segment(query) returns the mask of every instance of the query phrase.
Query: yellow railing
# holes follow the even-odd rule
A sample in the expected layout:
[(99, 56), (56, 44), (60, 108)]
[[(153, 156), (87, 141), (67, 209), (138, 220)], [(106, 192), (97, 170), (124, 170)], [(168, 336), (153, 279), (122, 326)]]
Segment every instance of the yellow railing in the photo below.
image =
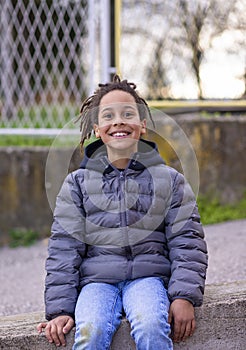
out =
[(120, 71), (120, 48), (121, 30), (121, 23), (120, 19), (121, 15), (121, 0), (115, 0), (114, 4), (115, 8), (114, 10), (115, 12), (115, 24), (114, 22), (115, 30), (115, 61), (116, 73), (121, 76)]
[(197, 108), (210, 108), (208, 107), (215, 108), (222, 108), (226, 107), (245, 108), (245, 112), (246, 110), (246, 100), (151, 100), (147, 101), (149, 106), (153, 108), (190, 108), (188, 107)]

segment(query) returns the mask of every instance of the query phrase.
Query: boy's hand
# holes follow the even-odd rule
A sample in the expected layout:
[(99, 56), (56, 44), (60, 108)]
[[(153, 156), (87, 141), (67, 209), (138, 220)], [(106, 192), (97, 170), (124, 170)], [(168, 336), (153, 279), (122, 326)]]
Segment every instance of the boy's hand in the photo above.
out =
[(192, 304), (188, 301), (184, 299), (176, 299), (171, 303), (170, 307), (168, 321), (173, 327), (173, 341), (176, 342), (185, 341), (188, 337), (193, 335), (195, 328), (195, 321), (194, 308)]
[(59, 316), (48, 322), (44, 322), (39, 324), (37, 327), (38, 332), (41, 333), (44, 328), (46, 337), (50, 343), (51, 343), (55, 342), (56, 346), (61, 346), (59, 345), (65, 346), (66, 344), (65, 337), (64, 335), (68, 333), (73, 327), (74, 325), (74, 321), (72, 317), (63, 315), (65, 316)]

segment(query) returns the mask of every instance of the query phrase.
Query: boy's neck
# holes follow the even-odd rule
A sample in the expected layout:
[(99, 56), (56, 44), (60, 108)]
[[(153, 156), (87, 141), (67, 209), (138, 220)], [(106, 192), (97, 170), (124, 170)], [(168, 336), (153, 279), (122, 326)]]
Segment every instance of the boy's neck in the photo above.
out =
[(125, 169), (128, 165), (129, 161), (132, 157), (135, 152), (137, 152), (137, 144), (136, 147), (127, 149), (115, 150), (112, 151), (110, 148), (107, 148), (107, 152), (109, 161), (117, 168), (120, 169)]
[(122, 159), (111, 160), (109, 159), (114, 166), (119, 169), (125, 169), (127, 166), (129, 162), (129, 158), (120, 158)]

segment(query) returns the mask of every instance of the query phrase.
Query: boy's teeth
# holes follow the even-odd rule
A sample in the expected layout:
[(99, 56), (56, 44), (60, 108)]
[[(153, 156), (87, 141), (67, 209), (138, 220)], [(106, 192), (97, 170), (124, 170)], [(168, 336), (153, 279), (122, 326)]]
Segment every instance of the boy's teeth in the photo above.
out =
[(118, 133), (114, 133), (113, 136), (118, 137), (128, 136), (127, 135), (127, 133), (121, 132), (116, 132)]

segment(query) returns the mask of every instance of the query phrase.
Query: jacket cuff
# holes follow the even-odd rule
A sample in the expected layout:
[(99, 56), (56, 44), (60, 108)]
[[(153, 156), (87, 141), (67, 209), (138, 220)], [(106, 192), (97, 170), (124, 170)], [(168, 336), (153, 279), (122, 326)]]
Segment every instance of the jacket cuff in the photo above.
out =
[(53, 315), (47, 314), (46, 315), (46, 320), (50, 321), (51, 320), (59, 316), (69, 316), (73, 318), (74, 321), (75, 319), (75, 318), (74, 314), (63, 312), (62, 312), (58, 314), (51, 314)]
[(195, 303), (189, 298), (180, 296), (177, 296), (173, 298), (170, 300), (171, 304), (174, 300), (179, 299), (181, 299), (189, 301), (193, 306), (194, 307), (195, 307)]

